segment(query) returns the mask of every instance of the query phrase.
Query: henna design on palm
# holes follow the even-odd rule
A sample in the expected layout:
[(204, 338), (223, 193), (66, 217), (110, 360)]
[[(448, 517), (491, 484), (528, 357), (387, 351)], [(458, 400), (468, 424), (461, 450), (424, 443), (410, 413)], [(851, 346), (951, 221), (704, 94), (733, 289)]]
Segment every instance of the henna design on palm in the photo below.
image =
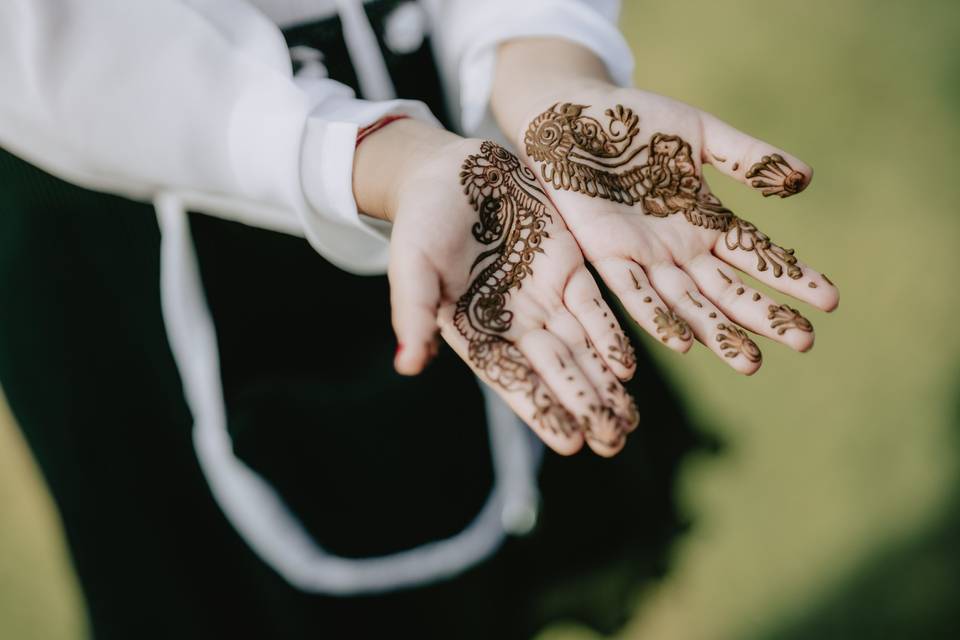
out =
[(514, 343), (502, 335), (511, 328), (513, 313), (505, 308), (511, 291), (520, 288), (524, 279), (532, 273), (532, 265), (537, 254), (543, 252), (542, 241), (549, 236), (544, 228), (551, 218), (544, 205), (546, 198), (531, 171), (519, 163), (518, 159), (499, 145), (487, 141), (482, 144), (480, 153), (467, 157), (461, 168), (460, 181), (479, 218), (472, 228), (473, 237), (487, 248), (474, 261), (470, 272), (479, 271), (467, 290), (458, 300), (453, 320), (457, 330), (469, 341), (468, 354), (471, 361), (491, 382), (507, 391), (521, 391), (531, 398), (536, 408), (534, 419), (541, 427), (553, 433), (569, 436), (581, 428), (576, 419), (559, 402)]
[[(801, 279), (802, 272), (792, 249), (784, 249), (774, 244), (752, 224), (737, 217), (713, 195), (705, 190), (690, 144), (678, 136), (656, 132), (646, 144), (639, 144), (639, 117), (621, 105), (606, 110), (607, 125), (582, 112), (589, 106), (559, 102), (534, 119), (526, 131), (524, 140), (526, 151), (532, 160), (539, 163), (542, 179), (557, 189), (568, 190), (628, 205), (640, 204), (644, 214), (664, 218), (680, 212), (691, 225), (724, 232), (728, 248), (756, 253), (760, 272), (772, 267), (775, 278), (786, 272), (791, 279)], [(749, 170), (761, 179), (765, 195), (777, 193), (784, 197), (803, 189), (807, 179), (791, 168), (781, 156), (775, 154), (764, 158)], [(645, 161), (630, 167), (626, 166), (645, 154)]]

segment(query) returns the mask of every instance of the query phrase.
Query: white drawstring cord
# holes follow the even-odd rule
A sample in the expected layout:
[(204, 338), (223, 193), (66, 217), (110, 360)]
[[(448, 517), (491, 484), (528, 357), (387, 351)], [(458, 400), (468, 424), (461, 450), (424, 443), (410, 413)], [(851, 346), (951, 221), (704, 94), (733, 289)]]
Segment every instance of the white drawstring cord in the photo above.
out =
[(484, 389), (495, 476), (492, 491), (480, 512), (464, 530), (454, 536), (391, 555), (362, 559), (345, 559), (330, 554), (318, 546), (268, 483), (234, 455), (226, 423), (215, 329), (205, 298), (184, 204), (177, 195), (167, 193), (154, 200), (161, 232), (161, 292), (162, 308), (170, 345), (183, 382), (185, 397), (194, 418), (194, 442), (199, 462), (212, 492), (227, 518), (253, 550), (291, 584), (304, 591), (344, 595), (381, 592), (429, 583), (458, 574), (489, 556), (504, 542), (505, 527), (518, 533), (529, 529), (535, 520), (537, 497), (533, 477), (540, 448), (531, 447), (525, 427), (494, 393)]
[[(480, 512), (464, 530), (454, 536), (391, 555), (362, 559), (345, 559), (330, 554), (317, 545), (270, 484), (235, 456), (226, 421), (215, 329), (205, 298), (182, 194), (162, 193), (154, 201), (161, 230), (161, 287), (162, 307), (168, 338), (183, 382), (185, 397), (194, 419), (193, 438), (198, 460), (214, 496), (229, 521), (257, 555), (287, 581), (302, 591), (340, 595), (374, 593), (417, 586), (453, 576), (488, 558), (502, 543), (506, 533), (525, 534), (536, 524), (539, 499), (536, 476), (544, 447), (501, 399), (484, 384), (483, 388), (494, 474), (493, 488)], [(390, 100), (396, 93), (373, 31), (359, 0), (337, 0), (344, 35), (363, 95), (369, 100)], [(198, 209), (204, 210), (211, 204), (204, 201)], [(233, 205), (218, 202), (216, 207)]]
[(369, 22), (361, 0), (336, 0), (344, 37), (352, 64), (356, 72), (359, 86), (363, 99), (382, 101), (396, 98), (396, 91), (379, 47), (378, 39)]

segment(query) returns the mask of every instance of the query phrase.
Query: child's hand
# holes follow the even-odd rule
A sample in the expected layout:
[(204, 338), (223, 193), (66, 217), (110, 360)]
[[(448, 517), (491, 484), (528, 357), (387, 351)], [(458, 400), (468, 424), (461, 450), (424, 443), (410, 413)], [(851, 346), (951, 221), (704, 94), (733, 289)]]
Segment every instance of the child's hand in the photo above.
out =
[(703, 161), (768, 196), (786, 197), (801, 192), (811, 181), (812, 169), (794, 156), (754, 139), (693, 108), (653, 94), (634, 90), (614, 90), (571, 95), (571, 101), (552, 104), (528, 123), (519, 144), (591, 263), (642, 327), (674, 348), (686, 351), (688, 343), (675, 337), (663, 317), (674, 312), (687, 322), (696, 338), (741, 373), (754, 373), (762, 361), (759, 349), (737, 325), (803, 352), (811, 347), (814, 338), (811, 324), (791, 308), (741, 283), (738, 268), (781, 291), (828, 311), (838, 304), (838, 291), (832, 283), (723, 206), (711, 192), (701, 173)]
[[(677, 328), (688, 324), (694, 336), (739, 372), (751, 374), (761, 366), (761, 352), (739, 325), (803, 352), (814, 342), (813, 327), (797, 311), (741, 283), (737, 268), (789, 295), (829, 312), (838, 305), (838, 290), (828, 279), (773, 242), (750, 223), (734, 215), (713, 196), (700, 171), (704, 162), (768, 196), (788, 197), (806, 189), (813, 175), (810, 167), (790, 154), (748, 136), (690, 106), (648, 92), (615, 88), (601, 81), (582, 82), (554, 82), (526, 107), (528, 115), (516, 118), (517, 109), (502, 108), (500, 123), (514, 135), (518, 147), (557, 207), (585, 255), (632, 316), (647, 332), (680, 352), (689, 349), (689, 336)], [(509, 94), (500, 101), (510, 105)]]
[[(438, 323), (444, 338), (484, 381), (491, 385), (550, 447), (564, 454), (577, 451), (585, 440), (600, 455), (613, 455), (623, 446), (626, 434), (637, 425), (637, 409), (617, 378), (630, 378), (635, 366), (632, 349), (583, 262), (579, 248), (532, 174), (515, 156), (494, 143), (462, 139), (433, 129), (421, 136), (417, 129), (430, 129), (412, 121), (397, 122), (368, 139), (361, 148), (366, 158), (402, 157), (402, 162), (372, 174), (392, 183), (383, 199), (386, 216), (394, 222), (389, 273), (395, 332), (401, 345), (395, 362), (399, 372), (418, 374), (431, 358)], [(435, 144), (423, 143), (424, 136), (439, 136)]]

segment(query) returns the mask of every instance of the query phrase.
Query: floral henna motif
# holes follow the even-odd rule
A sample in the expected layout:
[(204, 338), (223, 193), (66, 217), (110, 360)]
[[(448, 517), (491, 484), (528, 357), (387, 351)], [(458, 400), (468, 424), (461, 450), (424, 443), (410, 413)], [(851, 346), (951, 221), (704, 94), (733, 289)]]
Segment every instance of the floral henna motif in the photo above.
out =
[[(617, 382), (611, 381), (606, 390), (605, 405), (590, 407), (591, 414), (580, 418), (585, 426), (585, 439), (612, 449), (618, 449), (622, 447), (628, 434), (636, 428), (639, 422), (639, 412), (633, 398)], [(605, 438), (599, 435), (613, 431), (612, 436)], [(613, 407), (616, 407), (620, 414), (619, 417)]]
[(621, 425), (626, 424), (616, 416), (611, 408), (605, 406), (591, 407), (592, 414), (580, 418), (585, 430), (585, 439), (611, 449), (619, 449), (623, 446), (627, 436), (635, 427), (636, 422), (631, 422), (633, 428), (627, 428), (623, 426), (618, 426), (614, 429), (611, 437), (605, 438), (599, 435), (604, 430), (597, 424), (610, 424)]
[(785, 198), (800, 192), (807, 186), (807, 180), (804, 174), (793, 169), (791, 165), (779, 154), (773, 154), (761, 157), (761, 161), (752, 165), (745, 175), (750, 181), (750, 185), (755, 188), (760, 189), (763, 196), (768, 197), (774, 195)]
[(768, 306), (768, 319), (772, 321), (771, 328), (777, 330), (778, 335), (782, 335), (788, 330), (794, 328), (806, 332), (813, 332), (813, 327), (809, 320), (802, 316), (797, 309), (782, 304)]
[(665, 311), (659, 306), (655, 308), (655, 314), (654, 321), (657, 327), (657, 334), (664, 334), (661, 338), (662, 342), (666, 342), (672, 337), (678, 338), (679, 340), (686, 341), (691, 338), (691, 333), (688, 324), (672, 310)]
[(634, 348), (625, 334), (621, 332), (615, 335), (615, 343), (609, 347), (608, 354), (608, 359), (615, 361), (627, 369), (632, 369), (636, 363), (636, 356)]
[(502, 335), (512, 326), (512, 313), (504, 308), (511, 290), (520, 287), (523, 279), (532, 273), (532, 264), (536, 255), (542, 252), (541, 243), (549, 235), (544, 228), (551, 218), (544, 205), (546, 197), (535, 181), (535, 176), (510, 153), (498, 145), (488, 141), (483, 143), (479, 154), (469, 156), (461, 167), (460, 180), (471, 204), (479, 214), (479, 221), (473, 225), (472, 232), (475, 239), (489, 248), (478, 256), (470, 270), (480, 270), (468, 289), (457, 302), (453, 321), (458, 330), (468, 341), (468, 354), (471, 361), (492, 383), (507, 391), (521, 391), (531, 398), (536, 408), (534, 421), (549, 432), (570, 436), (580, 428), (576, 420), (559, 402), (515, 345)]
[(793, 249), (785, 249), (771, 242), (770, 238), (760, 231), (751, 223), (739, 218), (735, 218), (734, 223), (726, 232), (724, 240), (729, 250), (741, 249), (748, 252), (753, 252), (757, 258), (757, 269), (761, 272), (771, 268), (775, 277), (779, 278), (785, 270), (789, 277), (794, 280), (802, 278), (803, 274), (802, 269), (796, 265), (797, 259)]
[[(646, 215), (665, 217), (681, 212), (692, 225), (727, 233), (727, 247), (756, 253), (761, 272), (772, 265), (774, 276), (779, 277), (785, 270), (792, 279), (800, 278), (802, 273), (791, 250), (785, 250), (775, 245), (752, 225), (738, 218), (705, 189), (690, 144), (678, 136), (655, 132), (647, 144), (639, 144), (639, 117), (622, 105), (606, 110), (607, 125), (583, 113), (589, 105), (556, 104), (536, 118), (527, 129), (524, 140), (527, 155), (540, 165), (541, 178), (554, 187), (629, 205), (639, 204)], [(780, 156), (764, 156), (764, 170), (755, 165), (749, 172), (781, 171), (781, 164), (790, 168)], [(783, 175), (778, 188), (800, 190), (805, 184), (804, 174), (800, 175), (800, 182), (791, 174)], [(625, 167), (645, 154), (643, 163)]]
[(741, 354), (749, 361), (755, 363), (760, 362), (762, 358), (761, 352), (757, 346), (749, 337), (745, 331), (734, 325), (721, 323), (716, 326), (720, 333), (717, 333), (716, 339), (720, 344), (721, 349), (726, 358), (734, 358)]

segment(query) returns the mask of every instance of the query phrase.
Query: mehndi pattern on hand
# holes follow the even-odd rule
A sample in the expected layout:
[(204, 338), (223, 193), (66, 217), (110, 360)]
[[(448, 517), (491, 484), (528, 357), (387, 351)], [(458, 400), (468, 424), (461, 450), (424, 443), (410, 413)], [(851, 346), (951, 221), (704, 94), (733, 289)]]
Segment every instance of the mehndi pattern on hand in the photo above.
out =
[[(601, 438), (593, 430), (614, 434), (612, 441), (619, 442), (636, 426), (636, 410), (632, 399), (616, 384), (612, 385), (620, 393), (605, 400), (610, 406), (591, 407), (592, 417), (575, 417), (560, 402), (513, 341), (505, 336), (513, 324), (513, 313), (506, 308), (511, 292), (520, 289), (525, 279), (532, 277), (535, 258), (544, 252), (542, 244), (549, 236), (546, 227), (552, 218), (545, 204), (548, 200), (531, 170), (504, 148), (490, 141), (484, 141), (479, 153), (468, 156), (461, 167), (460, 182), (479, 219), (471, 228), (472, 236), (486, 248), (475, 258), (470, 271), (474, 276), (468, 288), (455, 305), (453, 324), (468, 343), (468, 358), (490, 383), (508, 392), (520, 391), (531, 399), (535, 407), (534, 422), (541, 428), (554, 434), (570, 437), (579, 432), (596, 440)], [(622, 363), (636, 360), (631, 345), (627, 342), (618, 344)], [(625, 407), (626, 419), (618, 418), (612, 406)], [(563, 359), (558, 356), (560, 368), (566, 368)]]
[(672, 310), (665, 310), (659, 306), (655, 308), (655, 314), (654, 321), (657, 327), (657, 334), (663, 333), (662, 341), (666, 342), (671, 338), (676, 338), (682, 341), (690, 340), (691, 336), (691, 332), (688, 323)]
[(550, 217), (543, 204), (543, 194), (534, 181), (534, 177), (513, 155), (495, 143), (483, 142), (480, 154), (468, 156), (461, 169), (460, 181), (479, 218), (472, 228), (472, 234), (477, 241), (491, 248), (482, 252), (473, 263), (472, 271), (487, 261), (455, 306), (454, 325), (467, 340), (469, 358), (490, 382), (507, 391), (522, 391), (532, 400), (536, 408), (534, 419), (543, 429), (570, 437), (579, 427), (577, 421), (558, 401), (513, 342), (502, 335), (511, 328), (513, 315), (505, 306), (511, 289), (520, 287), (523, 279), (532, 273), (532, 265), (536, 254), (542, 252), (541, 243), (548, 236), (545, 226)]
[(763, 196), (768, 197), (774, 195), (784, 198), (794, 195), (806, 188), (808, 181), (804, 174), (793, 169), (791, 165), (780, 155), (775, 153), (770, 155), (765, 155), (746, 172), (745, 177), (750, 180), (750, 185), (755, 188), (760, 189)]
[(749, 337), (745, 331), (735, 325), (731, 324), (720, 323), (716, 326), (719, 332), (716, 337), (726, 358), (734, 358), (742, 354), (748, 361), (756, 363), (762, 360), (761, 352), (755, 342)]
[(617, 362), (627, 369), (633, 369), (636, 365), (636, 356), (634, 348), (626, 334), (621, 331), (615, 334), (615, 343), (609, 346), (608, 353), (608, 358)]
[(768, 319), (771, 320), (771, 329), (775, 329), (779, 335), (783, 335), (787, 331), (794, 328), (804, 332), (813, 332), (813, 327), (810, 321), (806, 318), (796, 309), (784, 304), (768, 306)]
[[(583, 112), (590, 106), (568, 103), (557, 103), (534, 119), (526, 130), (524, 139), (526, 154), (539, 165), (542, 179), (557, 189), (567, 190), (632, 206), (639, 203), (644, 214), (656, 217), (667, 217), (680, 212), (692, 225), (725, 232), (727, 247), (756, 253), (760, 272), (772, 267), (775, 278), (786, 272), (791, 279), (800, 279), (803, 274), (792, 249), (784, 249), (774, 244), (752, 224), (737, 217), (705, 188), (690, 144), (678, 136), (657, 132), (644, 144), (639, 144), (639, 117), (621, 104), (606, 110), (607, 124)], [(807, 178), (792, 169), (780, 155), (766, 156), (749, 170), (762, 182), (761, 187), (774, 193), (790, 195), (804, 188)], [(644, 155), (645, 159), (637, 165), (626, 166)]]

